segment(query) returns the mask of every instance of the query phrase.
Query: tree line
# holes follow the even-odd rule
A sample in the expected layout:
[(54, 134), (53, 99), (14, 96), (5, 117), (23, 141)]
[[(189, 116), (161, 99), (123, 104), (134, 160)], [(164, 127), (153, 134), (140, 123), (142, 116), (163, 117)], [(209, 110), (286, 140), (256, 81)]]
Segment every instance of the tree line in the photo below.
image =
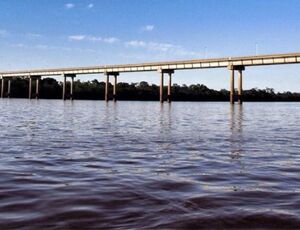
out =
[[(172, 100), (177, 101), (229, 101), (229, 91), (225, 89), (219, 90), (210, 89), (203, 84), (183, 85), (173, 84), (172, 89)], [(143, 81), (138, 83), (128, 83), (120, 82), (117, 86), (117, 100), (142, 100), (146, 101), (157, 100), (159, 99), (159, 87), (160, 86)], [(281, 93), (275, 93), (273, 88), (268, 88), (262, 89), (255, 88), (243, 91), (243, 101), (300, 101), (300, 93), (285, 92)], [(79, 80), (74, 81), (74, 99), (93, 100), (104, 100), (105, 82), (100, 82), (96, 79), (91, 81), (82, 82)], [(39, 97), (46, 99), (62, 99), (62, 83), (52, 78), (44, 78), (40, 80), (40, 90)], [(28, 79), (18, 78), (14, 78), (11, 82), (11, 98), (28, 98), (28, 87), (29, 87)], [(66, 91), (67, 89), (67, 96), (70, 92), (70, 83), (67, 81)], [(35, 92), (35, 80), (31, 83), (33, 87), (32, 92)], [(110, 92), (112, 92), (113, 85), (109, 83)], [(164, 87), (165, 95), (167, 94), (167, 87)]]

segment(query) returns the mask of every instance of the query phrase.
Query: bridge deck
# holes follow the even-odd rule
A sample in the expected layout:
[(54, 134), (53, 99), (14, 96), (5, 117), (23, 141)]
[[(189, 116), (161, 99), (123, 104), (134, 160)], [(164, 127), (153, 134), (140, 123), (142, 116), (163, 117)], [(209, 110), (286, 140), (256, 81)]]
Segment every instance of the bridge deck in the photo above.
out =
[(65, 74), (93, 74), (109, 72), (133, 72), (156, 71), (160, 69), (171, 70), (197, 69), (208, 68), (225, 68), (232, 65), (235, 66), (256, 66), (267, 65), (290, 64), (300, 63), (300, 53), (289, 53), (285, 54), (263, 55), (252, 56), (234, 57), (219, 58), (207, 59), (200, 59), (179, 61), (159, 62), (145, 63), (133, 64), (111, 65), (98, 66), (84, 67), (64, 68), (44, 69), (30, 70), (16, 71), (4, 72), (0, 72), (0, 76), (5, 77), (11, 77), (42, 76), (49, 76)]

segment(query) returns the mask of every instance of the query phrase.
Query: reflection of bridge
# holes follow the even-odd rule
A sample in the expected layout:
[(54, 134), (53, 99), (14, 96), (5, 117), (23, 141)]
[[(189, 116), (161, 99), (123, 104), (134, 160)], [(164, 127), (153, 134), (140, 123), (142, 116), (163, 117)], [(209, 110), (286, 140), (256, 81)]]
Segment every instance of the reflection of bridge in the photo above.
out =
[(83, 67), (52, 69), (31, 70), (6, 72), (0, 72), (0, 75), (2, 79), (1, 88), (1, 97), (5, 96), (4, 95), (5, 80), (8, 80), (7, 95), (10, 96), (11, 79), (15, 77), (29, 78), (29, 98), (32, 98), (32, 80), (36, 79), (36, 98), (39, 94), (39, 79), (43, 76), (63, 76), (63, 99), (66, 99), (66, 82), (67, 78), (71, 78), (71, 89), (70, 87), (71, 100), (73, 97), (73, 83), (75, 75), (88, 74), (96, 74), (101, 73), (106, 76), (105, 99), (107, 102), (109, 99), (109, 77), (114, 75), (114, 83), (113, 94), (114, 100), (116, 100), (117, 88), (117, 77), (120, 73), (133, 72), (158, 71), (160, 74), (161, 79), (160, 84), (160, 103), (164, 101), (163, 89), (164, 79), (164, 74), (168, 74), (169, 78), (168, 89), (168, 101), (171, 102), (171, 93), (172, 75), (175, 70), (195, 69), (212, 68), (228, 68), (230, 71), (230, 102), (234, 105), (235, 97), (234, 73), (238, 70), (238, 99), (239, 103), (242, 103), (242, 71), (248, 66), (274, 65), (281, 64), (289, 64), (300, 63), (300, 53), (291, 53), (287, 54), (265, 55), (254, 56), (234, 57), (208, 59), (188, 60), (184, 61), (162, 62), (134, 64), (114, 65), (101, 66)]

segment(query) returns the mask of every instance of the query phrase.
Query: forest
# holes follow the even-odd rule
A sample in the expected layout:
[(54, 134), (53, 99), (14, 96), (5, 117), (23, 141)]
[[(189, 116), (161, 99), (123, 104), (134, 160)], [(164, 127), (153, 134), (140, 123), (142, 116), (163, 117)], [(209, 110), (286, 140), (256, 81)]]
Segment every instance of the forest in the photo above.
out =
[[(218, 90), (210, 89), (203, 84), (183, 85), (173, 84), (172, 89), (172, 101), (229, 101), (229, 91), (225, 89)], [(117, 86), (117, 100), (131, 100), (154, 101), (159, 99), (159, 87), (160, 86), (143, 81), (138, 83), (128, 83), (120, 82)], [(284, 92), (276, 92), (271, 88), (262, 89), (255, 88), (243, 91), (243, 101), (300, 101), (300, 93)], [(82, 82), (79, 80), (74, 81), (74, 99), (91, 100), (104, 100), (105, 82), (100, 82), (96, 80)], [(44, 78), (40, 80), (39, 87), (39, 97), (45, 99), (62, 99), (62, 83), (52, 78)], [(29, 86), (28, 79), (18, 78), (14, 78), (11, 82), (11, 92), (10, 97), (15, 98), (28, 98), (28, 88)], [(67, 96), (70, 91), (70, 83), (67, 81)], [(35, 80), (32, 83), (33, 86), (32, 91), (34, 97), (35, 89)], [(113, 85), (109, 84), (110, 92), (112, 92)], [(165, 95), (167, 94), (167, 87), (164, 87)], [(5, 92), (7, 92), (7, 82), (5, 88)]]

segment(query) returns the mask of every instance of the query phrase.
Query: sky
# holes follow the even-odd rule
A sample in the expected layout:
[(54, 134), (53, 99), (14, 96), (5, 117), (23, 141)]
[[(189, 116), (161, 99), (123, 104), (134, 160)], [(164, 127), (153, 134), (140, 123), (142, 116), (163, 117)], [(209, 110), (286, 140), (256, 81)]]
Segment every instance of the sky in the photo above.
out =
[[(168, 0), (19, 0), (0, 0), (0, 71), (27, 69), (87, 66), (111, 64), (136, 63), (152, 61), (166, 61), (205, 58), (226, 57), (262, 54), (300, 52), (300, 1), (296, 0)], [(278, 91), (287, 91), (300, 92), (300, 65), (248, 67), (244, 73), (243, 85), (245, 89), (270, 87)], [(229, 71), (225, 69), (207, 69), (201, 70), (176, 71), (173, 78), (173, 82), (179, 84), (204, 84), (211, 88), (218, 89), (229, 88)], [(151, 73), (130, 73), (120, 75), (119, 81), (126, 82), (134, 82), (147, 81), (151, 83), (159, 84), (159, 73)], [(78, 78), (83, 81), (94, 79), (105, 80), (103, 75), (83, 75)]]

